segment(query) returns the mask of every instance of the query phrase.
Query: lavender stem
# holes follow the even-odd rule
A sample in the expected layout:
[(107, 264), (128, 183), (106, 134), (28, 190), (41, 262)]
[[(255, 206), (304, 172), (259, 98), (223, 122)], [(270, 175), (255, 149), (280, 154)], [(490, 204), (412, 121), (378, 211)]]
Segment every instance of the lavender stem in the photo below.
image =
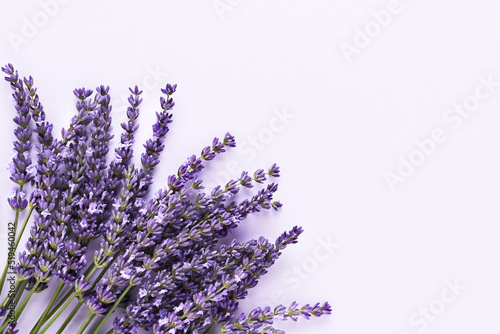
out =
[(100, 321), (97, 326), (98, 327), (95, 327), (91, 334), (97, 334), (106, 321), (111, 315), (114, 310), (119, 304), (121, 301), (128, 293), (133, 287), (132, 285), (128, 285), (128, 287), (124, 290), (120, 296), (115, 302), (104, 318), (100, 320)]
[(95, 313), (90, 313), (87, 317), (82, 325), (76, 334), (82, 334), (88, 326), (92, 321), (96, 315)]

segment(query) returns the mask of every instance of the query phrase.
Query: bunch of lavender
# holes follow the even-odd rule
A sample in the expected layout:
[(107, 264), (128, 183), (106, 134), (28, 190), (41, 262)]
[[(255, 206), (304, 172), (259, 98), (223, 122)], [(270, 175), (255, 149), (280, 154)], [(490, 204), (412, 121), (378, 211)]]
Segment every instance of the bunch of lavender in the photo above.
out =
[[(0, 316), (4, 318), (0, 334), (17, 333), (16, 326), (33, 295), (44, 291), (53, 283), (56, 288), (39, 319), (34, 323), (30, 334), (45, 333), (62, 333), (83, 305), (87, 314), (77, 333), (137, 333), (140, 328), (158, 333), (285, 333), (274, 327), (275, 320), (296, 320), (300, 316), (306, 319), (332, 313), (329, 303), (300, 306), (295, 302), (288, 306), (256, 308), (247, 315), (237, 313), (240, 302), (274, 263), (288, 245), (296, 243), (303, 229), (296, 226), (272, 242), (263, 237), (255, 240), (225, 242), (225, 237), (251, 214), (270, 209), (277, 210), (283, 205), (273, 198), (279, 186), (272, 180), (280, 176), (280, 168), (275, 164), (266, 170), (260, 169), (251, 174), (244, 172), (236, 179), (212, 189), (205, 189), (200, 174), (208, 162), (235, 145), (234, 137), (228, 133), (221, 139), (216, 138), (197, 155), (190, 156), (168, 180), (166, 186), (152, 195), (150, 189), (172, 118), (171, 111), (175, 104), (172, 97), (178, 87), (169, 84), (161, 91), (164, 95), (160, 100), (161, 111), (156, 113), (152, 136), (144, 145), (139, 166), (132, 164), (133, 149), (142, 99), (139, 87), (131, 88), (126, 122), (121, 124), (122, 131), (119, 145), (114, 151), (114, 157), (108, 157), (112, 137), (111, 102), (109, 87), (101, 86), (94, 91), (83, 88), (74, 90), (77, 112), (67, 129), (62, 129), (61, 138), (53, 136), (53, 126), (47, 120), (31, 77), (21, 79), (12, 65), (8, 64), (2, 70), (11, 86), (17, 114), (13, 119), (16, 124), (13, 159), (9, 166), (10, 179), (16, 184), (8, 201), (14, 212), (13, 222), (9, 224), (9, 245), (8, 260), (0, 280), (0, 291), (8, 281), (10, 286), (0, 309)], [(239, 201), (235, 195), (243, 188), (252, 188), (258, 184), (261, 188), (252, 196)], [(24, 250), (15, 258), (19, 242), (33, 215), (33, 220)], [(62, 324), (57, 330), (53, 324), (69, 307)]]

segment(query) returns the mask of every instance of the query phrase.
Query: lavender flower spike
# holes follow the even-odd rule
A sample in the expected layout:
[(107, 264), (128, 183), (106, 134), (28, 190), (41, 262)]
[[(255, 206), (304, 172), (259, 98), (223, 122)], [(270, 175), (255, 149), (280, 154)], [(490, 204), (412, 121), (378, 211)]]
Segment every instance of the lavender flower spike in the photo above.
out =
[[(29, 237), (14, 269), (19, 280), (0, 307), (0, 317), (5, 317), (13, 304), (14, 317), (0, 325), (0, 334), (18, 334), (17, 321), (24, 326), (30, 319), (19, 320), (31, 298), (43, 298), (43, 293), (50, 285), (57, 284), (44, 311), (31, 330), (31, 334), (62, 333), (84, 304), (89, 312), (77, 333), (92, 333), (137, 334), (140, 328), (158, 334), (184, 333), (199, 334), (266, 333), (285, 333), (276, 327), (278, 320), (308, 319), (329, 314), (333, 311), (328, 303), (282, 305), (257, 307), (247, 314), (238, 312), (241, 301), (247, 297), (288, 245), (296, 244), (303, 228), (296, 225), (272, 241), (262, 237), (250, 240), (225, 239), (252, 214), (280, 209), (283, 205), (276, 198), (278, 187), (275, 179), (282, 173), (277, 163), (266, 169), (260, 168), (252, 173), (245, 171), (238, 177), (211, 189), (205, 189), (202, 178), (206, 165), (228, 149), (236, 146), (235, 138), (228, 132), (223, 138), (215, 138), (196, 155), (190, 155), (155, 193), (151, 193), (154, 172), (160, 163), (160, 155), (165, 149), (164, 141), (172, 123), (173, 96), (178, 86), (168, 84), (161, 90), (160, 109), (152, 126), (152, 135), (146, 142), (138, 164), (133, 162), (135, 137), (139, 126), (138, 120), (143, 94), (138, 87), (131, 88), (126, 113), (128, 120), (120, 125), (122, 132), (112, 158), (108, 157), (112, 138), (111, 99), (109, 87), (100, 85), (94, 90), (83, 88), (75, 89), (76, 113), (67, 128), (62, 130), (60, 139), (53, 135), (53, 126), (48, 120), (31, 77), (22, 79), (11, 64), (2, 68), (12, 89), (16, 111), (14, 153), (9, 170), (15, 186), (7, 200), (17, 219), (29, 205), (26, 222), (32, 219)], [(50, 328), (61, 314), (69, 316), (58, 330)], [(33, 146), (36, 150), (36, 159), (29, 156)]]

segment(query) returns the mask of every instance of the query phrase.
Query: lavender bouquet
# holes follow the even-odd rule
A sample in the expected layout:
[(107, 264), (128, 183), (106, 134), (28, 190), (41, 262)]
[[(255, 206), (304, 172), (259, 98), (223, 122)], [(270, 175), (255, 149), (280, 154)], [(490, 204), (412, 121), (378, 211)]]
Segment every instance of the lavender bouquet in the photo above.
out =
[[(45, 333), (62, 333), (80, 310), (88, 314), (77, 333), (137, 333), (141, 328), (156, 333), (285, 333), (274, 327), (274, 321), (331, 314), (329, 303), (299, 306), (294, 302), (288, 306), (256, 308), (247, 315), (237, 314), (239, 303), (258, 282), (289, 244), (294, 244), (303, 230), (297, 225), (272, 242), (262, 237), (256, 240), (227, 242), (224, 238), (251, 214), (270, 209), (278, 210), (282, 205), (273, 198), (279, 186), (270, 180), (279, 177), (280, 170), (276, 163), (266, 170), (260, 169), (252, 174), (244, 171), (240, 177), (214, 189), (205, 190), (199, 173), (208, 162), (235, 145), (235, 138), (227, 133), (222, 140), (217, 138), (198, 155), (191, 155), (168, 180), (166, 187), (150, 195), (150, 189), (172, 118), (173, 98), (177, 86), (167, 84), (160, 99), (161, 112), (157, 112), (151, 138), (145, 142), (139, 166), (132, 164), (134, 137), (139, 126), (137, 120), (142, 99), (139, 87), (131, 88), (126, 122), (121, 124), (122, 131), (119, 146), (114, 151), (114, 158), (109, 158), (112, 125), (109, 87), (100, 86), (94, 91), (83, 88), (74, 90), (77, 111), (68, 128), (61, 131), (61, 139), (53, 136), (53, 126), (47, 120), (32, 78), (22, 78), (9, 63), (2, 70), (13, 91), (16, 113), (14, 121), (16, 125), (13, 158), (9, 166), (10, 178), (16, 185), (7, 201), (13, 211), (13, 219), (8, 225), (8, 259), (0, 280), (0, 290), (5, 297), (0, 306), (0, 334), (17, 333), (16, 325), (34, 295), (43, 292), (52, 284), (55, 288), (44, 311), (32, 323), (30, 334)], [(261, 185), (252, 197), (237, 201), (234, 196), (242, 188), (250, 188)], [(30, 223), (29, 236), (24, 249), (15, 256), (22, 236)], [(53, 324), (62, 315), (65, 320), (58, 328)]]

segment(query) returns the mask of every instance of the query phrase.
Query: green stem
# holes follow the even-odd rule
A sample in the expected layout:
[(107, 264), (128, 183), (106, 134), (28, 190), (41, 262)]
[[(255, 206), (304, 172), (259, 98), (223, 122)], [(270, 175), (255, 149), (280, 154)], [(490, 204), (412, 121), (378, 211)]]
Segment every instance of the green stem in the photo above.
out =
[[(40, 281), (37, 281), (33, 287), (29, 292), (28, 294), (19, 306), (15, 313), (16, 317), (16, 321), (17, 321), (24, 310), (30, 299), (38, 287), (40, 283)], [(17, 301), (20, 299), (21, 293), (18, 297)]]
[(39, 334), (41, 334), (45, 332), (53, 323), (63, 312), (71, 302), (76, 295), (76, 293), (73, 293), (65, 303), (63, 307), (52, 317), (49, 316), (47, 319), (51, 319), (47, 325), (41, 330)]
[(27, 284), (27, 282), (25, 279), (21, 284), (19, 291), (17, 294), (14, 304), (14, 307), (16, 307), (20, 299), (24, 292), (24, 290)]
[[(64, 311), (68, 307), (72, 300), (76, 297), (76, 293), (74, 293), (74, 288), (72, 288), (59, 302), (57, 305), (50, 310), (42, 321), (40, 327), (44, 325), (49, 319), (51, 319), (49, 323), (41, 330), (39, 334), (41, 334), (47, 331), (53, 323)], [(87, 269), (84, 274), (85, 278), (85, 282), (89, 280), (98, 268), (93, 262)], [(102, 270), (97, 278), (93, 283), (92, 290), (95, 286), (103, 276), (110, 266), (114, 261), (116, 257), (114, 257), (106, 267)], [(75, 314), (79, 307), (79, 305), (76, 309)]]
[(16, 210), (14, 222), (14, 235), (17, 235), (17, 228), (19, 217), (20, 212), (17, 210)]
[(226, 330), (225, 332), (225, 325), (222, 325), (221, 329), (220, 329), (218, 334), (228, 333), (227, 332)]
[[(52, 317), (55, 312), (66, 302), (69, 297), (71, 301), (75, 296), (77, 295), (73, 293), (74, 289), (73, 289), (68, 292), (58, 304), (50, 311), (48, 316), (45, 320), (44, 322), (45, 322)], [(91, 290), (93, 290), (95, 286), (100, 280), (102, 278), (109, 267), (109, 265), (115, 260), (113, 259), (99, 274), (99, 275), (94, 282), (91, 288)], [(86, 281), (89, 279), (98, 268), (98, 267), (93, 266), (92, 270), (90, 272), (87, 268), (86, 277)], [(62, 311), (66, 309), (69, 304), (63, 307)]]
[(84, 273), (85, 280), (87, 280), (92, 276), (95, 271), (97, 267), (96, 268), (95, 262), (92, 262), (90, 266), (88, 267)]
[(82, 325), (76, 334), (82, 334), (94, 318), (97, 315), (94, 313), (90, 313), (87, 317)]
[(54, 315), (61, 306), (65, 304), (69, 297), (70, 298), (74, 293), (74, 288), (67, 292), (67, 293), (59, 302), (53, 309), (51, 309), (46, 318), (43, 322), (44, 323)]
[(47, 306), (43, 313), (31, 331), (30, 334), (34, 334), (38, 332), (40, 328), (44, 323), (47, 316), (49, 312), (62, 290), (65, 284), (60, 282), (55, 292)]
[[(0, 279), (0, 294), (3, 290), (3, 289), (10, 264), (12, 260), (12, 256), (15, 254), (21, 237), (24, 232), (25, 228), (33, 210), (33, 207), (30, 203), (30, 209), (25, 219), (20, 233), (17, 235), (17, 228), (20, 211), (16, 211), (14, 223), (14, 236), (18, 235), (17, 236), (13, 248), (9, 247), (7, 254), (8, 254), (7, 261), (4, 268), (2, 275)], [(20, 186), (20, 191), (22, 191), (23, 185)]]
[[(17, 281), (14, 293), (10, 294), (8, 294), (2, 304), (2, 308), (6, 309), (5, 308), (5, 305), (8, 305), (9, 313), (10, 315), (10, 308), (15, 309), (15, 304), (13, 304), (12, 303), (17, 294), (18, 293), (19, 293), (19, 281)], [(6, 318), (4, 321), (4, 325), (7, 321), (7, 320)], [(3, 331), (1, 330), (0, 330), (1, 333)], [(22, 293), (22, 292), (20, 293), (21, 295)]]
[(110, 266), (113, 262), (115, 258), (114, 257), (107, 266), (100, 272), (98, 276), (95, 280), (91, 288), (92, 291), (99, 282), (102, 278), (109, 268)]
[(111, 315), (112, 313), (121, 301), (127, 294), (133, 286), (132, 285), (128, 285), (128, 287), (124, 290), (120, 296), (115, 302), (110, 310), (109, 310), (104, 318), (100, 320), (100, 321), (94, 329), (93, 328), (92, 334), (97, 334), (106, 321)]
[[(10, 300), (10, 297), (8, 293), (0, 305), (0, 308), (4, 308), (3, 307), (7, 301), (9, 298)], [(17, 287), (17, 281), (16, 283), (16, 289)]]
[(57, 332), (57, 334), (59, 334), (63, 333), (64, 330), (69, 324), (78, 311), (79, 309), (83, 304), (83, 303), (84, 302), (80, 301), (70, 314), (62, 325)]
[(4, 291), (3, 290), (3, 287), (5, 282), (8, 270), (10, 261), (11, 261), (10, 257), (8, 257), (7, 262), (4, 268), (2, 275), (0, 279), (0, 292)]
[[(44, 321), (44, 323), (54, 315), (57, 311), (59, 309), (67, 302), (68, 298), (71, 300), (77, 295), (75, 294), (74, 293), (74, 288), (72, 288), (62, 299), (48, 314), (48, 315)], [(95, 266), (95, 263), (91, 264), (84, 274), (85, 278), (85, 281), (89, 281), (88, 280), (98, 268), (98, 267)], [(96, 280), (95, 280), (93, 285), (91, 289), (93, 289), (97, 283), (103, 276), (105, 272), (106, 272), (110, 265), (114, 260), (114, 257), (111, 262), (102, 270)], [(64, 310), (67, 306), (66, 304), (63, 309), (64, 312)]]
[(24, 233), (26, 227), (29, 220), (34, 209), (34, 208), (30, 203), (30, 208), (25, 219), (21, 228), (21, 230), (17, 237), (14, 247), (14, 252), (16, 251), (21, 238)]
[(16, 281), (14, 289), (14, 293), (10, 294), (9, 292), (7, 295), (2, 303), (1, 305), (0, 303), (0, 308), (4, 308), (4, 306), (10, 304), (15, 297), (19, 291), (19, 289), (20, 281)]
[[(19, 307), (15, 312), (13, 321), (17, 321), (25, 308), (31, 297), (38, 287), (39, 283), (41, 282), (37, 281), (33, 288), (30, 291)], [(6, 328), (11, 321), (5, 321), (3, 325), (0, 329), (0, 334)]]

